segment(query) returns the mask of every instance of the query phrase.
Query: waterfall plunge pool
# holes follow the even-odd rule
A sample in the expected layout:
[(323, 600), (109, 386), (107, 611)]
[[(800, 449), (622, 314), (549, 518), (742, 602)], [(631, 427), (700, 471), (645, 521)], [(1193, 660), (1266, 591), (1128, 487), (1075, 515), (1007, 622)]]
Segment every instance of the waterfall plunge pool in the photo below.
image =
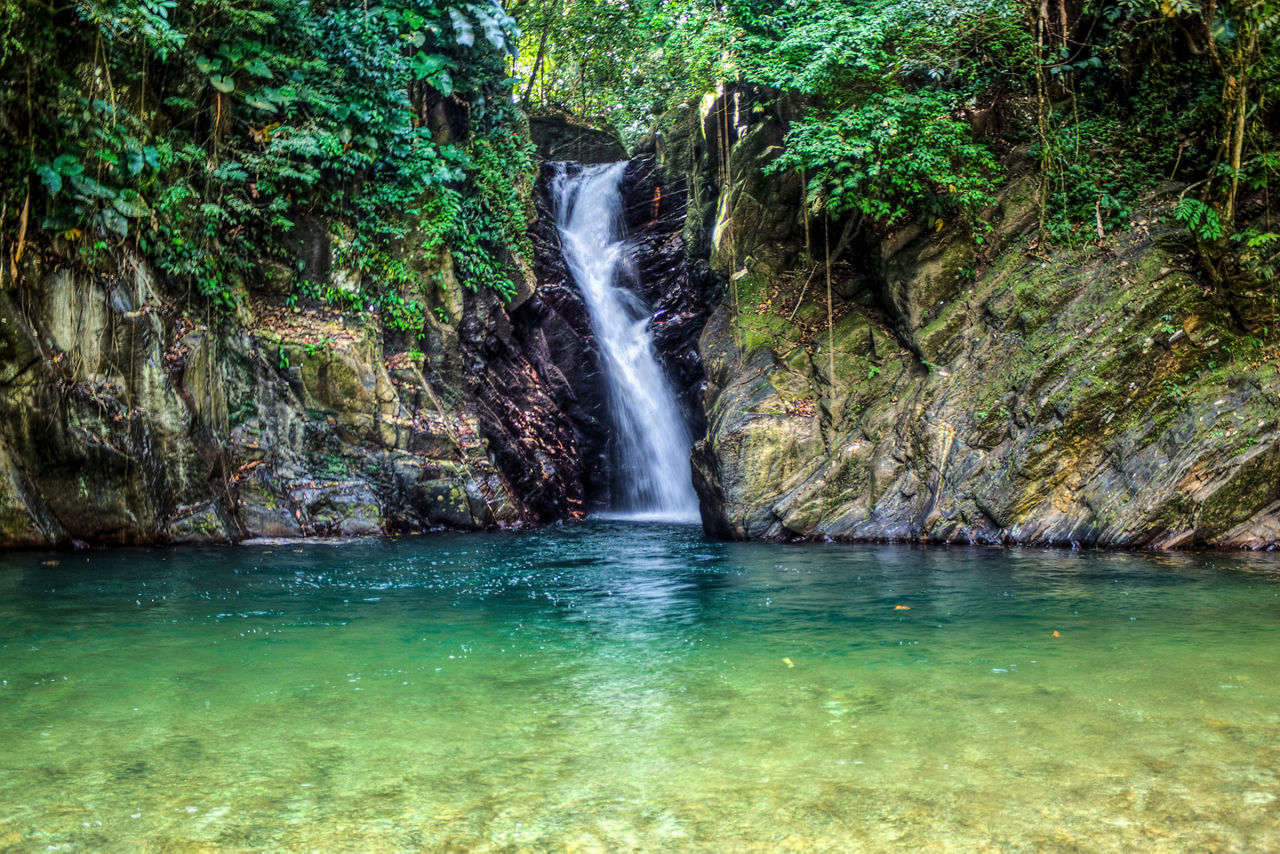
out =
[(710, 543), (693, 527), (591, 521), (520, 534), (437, 535), (386, 542), (0, 556), (0, 848), (7, 850), (979, 850), (1280, 850), (1280, 564), (1271, 555), (1149, 555), (955, 548)]

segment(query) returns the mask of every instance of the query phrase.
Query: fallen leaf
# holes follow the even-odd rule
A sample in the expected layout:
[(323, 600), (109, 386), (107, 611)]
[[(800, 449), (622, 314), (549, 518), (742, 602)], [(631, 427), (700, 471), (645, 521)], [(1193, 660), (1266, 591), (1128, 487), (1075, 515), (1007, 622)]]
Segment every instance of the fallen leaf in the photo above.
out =
[(900, 605), (896, 605), (894, 608), (895, 611), (904, 611), (911, 610), (910, 606)]

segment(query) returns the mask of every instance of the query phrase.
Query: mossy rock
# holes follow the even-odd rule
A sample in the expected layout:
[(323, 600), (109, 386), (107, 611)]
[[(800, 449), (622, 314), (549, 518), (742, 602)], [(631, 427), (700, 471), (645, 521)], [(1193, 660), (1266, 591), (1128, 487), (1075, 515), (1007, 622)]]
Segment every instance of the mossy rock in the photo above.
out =
[[(837, 324), (833, 378), (824, 334), (811, 335), (810, 351), (775, 353), (776, 341), (797, 341), (797, 331), (756, 320), (753, 338), (725, 343), (732, 325), (715, 316), (701, 339), (709, 370), (712, 429), (698, 453), (699, 486), (714, 530), (734, 537), (815, 537), (1167, 547), (1201, 542), (1256, 547), (1275, 543), (1280, 527), (1280, 397), (1274, 390), (1280, 332), (1242, 333), (1170, 253), (1163, 229), (1109, 238), (1107, 245), (1028, 257), (1021, 239), (1000, 238), (1008, 248), (973, 278), (961, 264), (966, 254), (957, 235), (908, 235), (893, 262), (902, 264), (897, 300), (925, 363), (855, 306)], [(816, 396), (815, 417), (785, 408), (805, 388)], [(755, 291), (769, 292), (770, 282), (753, 271), (743, 279)]]
[(918, 330), (930, 323), (948, 303), (955, 299), (971, 281), (975, 260), (970, 238), (961, 226), (954, 226), (939, 232), (925, 232), (898, 250), (889, 252), (885, 265), (887, 295), (912, 330)]

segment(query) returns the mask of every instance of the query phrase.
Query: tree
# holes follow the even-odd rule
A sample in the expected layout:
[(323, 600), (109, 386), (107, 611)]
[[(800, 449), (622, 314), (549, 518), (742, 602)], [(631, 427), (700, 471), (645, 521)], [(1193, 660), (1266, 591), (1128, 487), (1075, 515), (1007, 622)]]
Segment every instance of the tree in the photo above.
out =
[[(512, 175), (528, 174), (530, 162), (511, 100), (507, 66), (519, 32), (498, 1), (436, 4), (427, 0), (387, 0), (379, 4), (300, 4), (283, 0), (78, 0), (64, 5), (7, 1), (0, 22), (0, 155), (9, 167), (0, 179), (5, 211), (0, 231), (19, 247), (34, 233), (72, 245), (87, 264), (105, 249), (129, 243), (151, 258), (161, 270), (220, 304), (234, 301), (237, 281), (261, 276), (263, 258), (294, 263), (290, 234), (302, 218), (319, 216), (350, 225), (355, 236), (345, 263), (370, 273), (371, 291), (355, 301), (395, 300), (413, 275), (390, 252), (395, 243), (417, 233), (430, 250), (449, 244), (470, 284), (511, 290), (494, 258), (524, 240), (524, 204)], [(461, 131), (450, 137), (438, 134), (437, 107), (450, 114)]]

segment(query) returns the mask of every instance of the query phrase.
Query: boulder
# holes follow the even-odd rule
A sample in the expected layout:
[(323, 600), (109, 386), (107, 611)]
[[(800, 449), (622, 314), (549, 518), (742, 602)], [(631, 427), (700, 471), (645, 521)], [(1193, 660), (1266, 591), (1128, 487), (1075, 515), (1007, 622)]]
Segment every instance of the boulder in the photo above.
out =
[(532, 116), (529, 120), (531, 138), (541, 158), (548, 161), (568, 161), (588, 164), (617, 162), (628, 159), (626, 147), (616, 132), (575, 122), (565, 117), (553, 116)]

